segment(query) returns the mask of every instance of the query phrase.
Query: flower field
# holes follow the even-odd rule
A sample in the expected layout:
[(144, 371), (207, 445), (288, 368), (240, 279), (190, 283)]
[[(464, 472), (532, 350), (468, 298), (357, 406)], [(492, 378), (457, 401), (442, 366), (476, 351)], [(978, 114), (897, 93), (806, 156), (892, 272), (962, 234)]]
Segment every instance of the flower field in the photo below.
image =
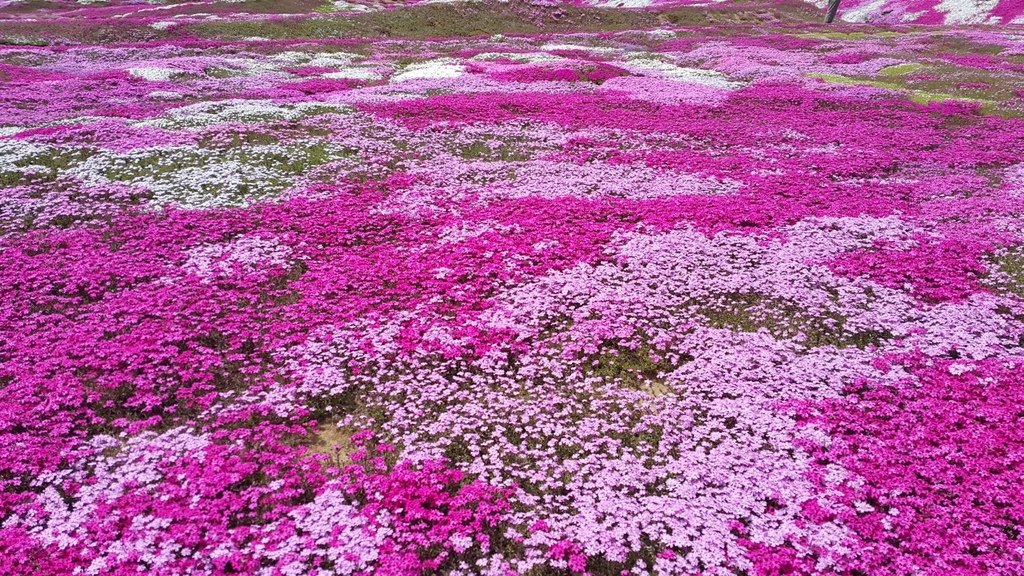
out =
[(908, 576), (1024, 575), (1024, 55), (1024, 3), (1002, 1), (843, 2), (847, 23), (821, 25), (823, 2), (463, 2), (263, 0), (166, 3), (0, 0), (0, 575), (457, 575)]

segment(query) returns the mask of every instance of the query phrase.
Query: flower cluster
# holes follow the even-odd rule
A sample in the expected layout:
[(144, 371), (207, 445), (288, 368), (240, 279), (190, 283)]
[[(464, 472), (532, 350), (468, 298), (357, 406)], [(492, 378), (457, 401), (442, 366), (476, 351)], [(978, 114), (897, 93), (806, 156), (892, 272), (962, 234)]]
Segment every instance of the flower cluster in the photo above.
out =
[[(1017, 28), (817, 27), (819, 10), (786, 2), (694, 8), (689, 0), (443, 3), (297, 0), (277, 3), (224, 1), (196, 3), (50, 2), (40, 9), (0, 0), (0, 531), (0, 574), (414, 575), (418, 574), (763, 575), (950, 574), (1016, 576), (1024, 562), (1024, 434), (1024, 44)], [(1016, 3), (901, 2), (888, 19), (947, 23), (1019, 19)], [(844, 19), (879, 10), (878, 2), (843, 2)]]

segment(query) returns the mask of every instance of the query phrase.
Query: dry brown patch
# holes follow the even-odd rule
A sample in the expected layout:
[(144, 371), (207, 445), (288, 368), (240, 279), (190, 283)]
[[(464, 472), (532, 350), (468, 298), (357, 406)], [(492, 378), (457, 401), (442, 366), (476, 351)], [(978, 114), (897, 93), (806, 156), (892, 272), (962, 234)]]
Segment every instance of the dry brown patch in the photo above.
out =
[(655, 397), (664, 396), (672, 393), (673, 389), (665, 383), (660, 381), (655, 381), (645, 384), (647, 385), (641, 387), (641, 391), (645, 392)]
[(349, 463), (349, 458), (354, 449), (350, 441), (351, 431), (339, 428), (336, 423), (330, 422), (319, 425), (312, 437), (312, 443), (308, 449), (308, 454), (323, 454), (328, 456), (328, 463), (339, 467)]

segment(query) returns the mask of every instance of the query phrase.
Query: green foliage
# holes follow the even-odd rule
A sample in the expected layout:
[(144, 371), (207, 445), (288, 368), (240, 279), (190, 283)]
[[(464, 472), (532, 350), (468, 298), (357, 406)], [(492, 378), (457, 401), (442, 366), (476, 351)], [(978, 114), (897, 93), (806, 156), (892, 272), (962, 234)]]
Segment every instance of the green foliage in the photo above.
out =
[(706, 317), (709, 326), (745, 332), (766, 331), (774, 337), (782, 339), (796, 339), (807, 347), (831, 346), (864, 348), (871, 345), (879, 345), (892, 335), (871, 331), (851, 331), (846, 328), (847, 319), (835, 313), (811, 314), (798, 304), (755, 293), (734, 293), (726, 296), (724, 301), (713, 306), (700, 307), (700, 313)]
[(738, 3), (723, 7), (681, 7), (645, 10), (610, 10), (598, 8), (569, 6), (536, 6), (525, 3), (488, 0), (483, 2), (426, 4), (397, 10), (272, 21), (224, 22), (205, 22), (189, 26), (190, 31), (201, 37), (214, 38), (319, 38), (388, 37), (415, 38), (480, 36), (499, 34), (534, 34), (538, 33), (616, 31), (650, 28), (666, 25), (677, 26), (694, 26), (716, 24), (757, 24), (769, 19), (810, 19), (817, 12), (800, 2), (788, 1), (769, 8)]
[(645, 344), (637, 348), (626, 347), (615, 343), (606, 342), (601, 352), (586, 360), (584, 366), (595, 375), (628, 388), (646, 391), (658, 395), (670, 392), (659, 379), (665, 374), (675, 368), (674, 364), (663, 358), (651, 359), (658, 356), (651, 346)]
[(494, 142), (479, 140), (460, 146), (458, 150), (458, 155), (466, 159), (472, 160), (513, 162), (530, 160), (531, 156), (528, 151), (512, 142)]
[(992, 258), (994, 266), (1004, 275), (1004, 282), (1001, 287), (1009, 292), (1024, 298), (1024, 247), (1017, 247), (1013, 249), (1008, 250)]
[(90, 157), (95, 151), (84, 148), (51, 148), (49, 149), (14, 161), (15, 170), (0, 171), (0, 187), (34, 184), (56, 181), (67, 168)]

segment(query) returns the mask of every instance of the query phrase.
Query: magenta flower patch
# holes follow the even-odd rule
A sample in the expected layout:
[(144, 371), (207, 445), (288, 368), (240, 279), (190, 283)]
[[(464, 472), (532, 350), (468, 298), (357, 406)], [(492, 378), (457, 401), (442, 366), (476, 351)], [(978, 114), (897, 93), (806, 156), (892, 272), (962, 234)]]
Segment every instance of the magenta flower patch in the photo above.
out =
[(515, 2), (320, 1), (147, 3), (120, 1), (0, 3), (0, 575), (428, 575), (1019, 575), (1024, 565), (1024, 410), (1024, 48), (1016, 2), (843, 0), (836, 26), (824, 27), (822, 2), (705, 3), (686, 0)]

